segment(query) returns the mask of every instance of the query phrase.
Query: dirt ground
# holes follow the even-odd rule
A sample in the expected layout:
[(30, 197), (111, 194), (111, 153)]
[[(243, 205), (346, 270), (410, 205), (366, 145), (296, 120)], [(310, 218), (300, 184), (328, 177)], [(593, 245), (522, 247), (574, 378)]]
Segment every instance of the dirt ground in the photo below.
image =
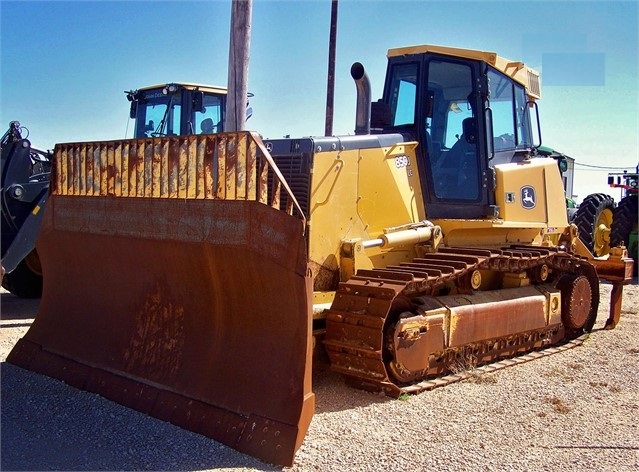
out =
[[(431, 470), (639, 470), (639, 407), (636, 381), (639, 370), (639, 283), (636, 277), (625, 289), (620, 326), (610, 332), (602, 329), (608, 314), (610, 284), (601, 284), (602, 297), (597, 324), (588, 342), (572, 350), (501, 371), (486, 383), (463, 382), (419, 395), (407, 401), (395, 401), (346, 387), (342, 378), (326, 369), (316, 369), (312, 379), (318, 405), (312, 425), (297, 455), (292, 471), (322, 470), (349, 471), (426, 469)], [(209, 439), (123, 407), (105, 399), (4, 362), (15, 342), (28, 330), (37, 312), (39, 300), (22, 300), (3, 290), (0, 294), (0, 363), (2, 406), (0, 470), (227, 470), (231, 471), (280, 470)]]

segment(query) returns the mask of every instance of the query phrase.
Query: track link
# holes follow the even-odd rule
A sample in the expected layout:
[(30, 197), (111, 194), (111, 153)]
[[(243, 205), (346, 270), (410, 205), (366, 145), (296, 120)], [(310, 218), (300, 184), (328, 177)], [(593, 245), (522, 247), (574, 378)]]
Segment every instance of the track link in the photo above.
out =
[(587, 338), (587, 333), (583, 335), (557, 346), (553, 346), (537, 351), (530, 352), (523, 355), (510, 358), (506, 358), (492, 363), (483, 365), (473, 369), (422, 381), (412, 385), (405, 386), (400, 389), (402, 393), (415, 394), (452, 384), (479, 375), (483, 375), (501, 370), (505, 368), (514, 366), (566, 351), (582, 345)]
[[(461, 380), (465, 374), (449, 374), (459, 369), (457, 363), (462, 359), (471, 359), (478, 364), (494, 363), (483, 367), (479, 371), (490, 370), (490, 366), (512, 365), (557, 352), (557, 348), (541, 350), (571, 339), (566, 348), (575, 347), (581, 334), (593, 328), (599, 301), (598, 281), (594, 267), (586, 260), (556, 248), (544, 248), (536, 246), (514, 245), (500, 250), (479, 248), (446, 248), (405, 263), (380, 269), (360, 270), (349, 280), (340, 284), (333, 303), (327, 314), (326, 338), (324, 342), (331, 361), (331, 369), (342, 374), (348, 383), (356, 387), (396, 397), (404, 393), (416, 393)], [(533, 285), (559, 280), (564, 274), (580, 280), (575, 283), (572, 278), (565, 284), (571, 288), (575, 285), (579, 288), (570, 298), (581, 295), (583, 285), (597, 288), (586, 291), (585, 296), (591, 298), (585, 314), (577, 313), (583, 325), (577, 329), (567, 327), (562, 323), (513, 335), (474, 342), (452, 348), (447, 346), (423, 360), (423, 369), (411, 373), (412, 381), (401, 381), (393, 370), (393, 354), (388, 343), (403, 341), (392, 338), (392, 326), (400, 312), (413, 311), (415, 307), (412, 301), (419, 297), (436, 300), (442, 295), (455, 294), (472, 294), (477, 286), (477, 277), (479, 273), (524, 274)], [(505, 358), (511, 358), (507, 361), (494, 362)]]

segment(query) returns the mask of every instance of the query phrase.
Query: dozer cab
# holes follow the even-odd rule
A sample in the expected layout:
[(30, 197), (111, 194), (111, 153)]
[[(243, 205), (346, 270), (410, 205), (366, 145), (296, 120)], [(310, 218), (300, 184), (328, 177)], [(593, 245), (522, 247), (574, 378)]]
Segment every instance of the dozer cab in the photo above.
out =
[(355, 135), (266, 140), (251, 132), (173, 137), (165, 136), (106, 142), (60, 144), (56, 146), (51, 192), (38, 245), (45, 273), (44, 295), (34, 324), (10, 353), (9, 362), (49, 375), (217, 440), (271, 463), (290, 465), (311, 421), (315, 402), (311, 386), (312, 349), (326, 349), (331, 366), (354, 386), (395, 397), (431, 388), (433, 379), (451, 370), (461, 358), (483, 363), (579, 338), (593, 327), (599, 302), (599, 277), (613, 281), (609, 328), (618, 323), (623, 284), (629, 279), (633, 264), (621, 246), (605, 261), (594, 260), (567, 221), (562, 183), (555, 159), (537, 157), (533, 140), (538, 121), (530, 119), (540, 92), (538, 74), (524, 65), (487, 52), (431, 46), (391, 49), (382, 100), (371, 103), (370, 84), (361, 63), (350, 69), (358, 91)]

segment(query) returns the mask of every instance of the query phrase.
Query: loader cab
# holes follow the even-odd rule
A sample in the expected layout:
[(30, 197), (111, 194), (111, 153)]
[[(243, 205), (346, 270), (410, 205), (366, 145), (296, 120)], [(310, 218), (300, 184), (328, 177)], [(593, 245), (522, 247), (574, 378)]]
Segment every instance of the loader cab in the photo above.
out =
[(215, 133), (223, 131), (227, 92), (226, 88), (190, 84), (172, 83), (125, 92), (131, 104), (130, 117), (136, 120), (134, 134), (134, 138), (147, 138), (152, 137)]
[(503, 63), (493, 60), (494, 53), (430, 46), (421, 46), (389, 50), (389, 62), (382, 102), (373, 106), (373, 116), (377, 108), (384, 107), (389, 118), (382, 131), (402, 132), (420, 143), (418, 165), (428, 218), (480, 218), (496, 216), (494, 166), (500, 163), (511, 162), (529, 156), (533, 152), (532, 131), (529, 109), (529, 96), (524, 85), (505, 73)]

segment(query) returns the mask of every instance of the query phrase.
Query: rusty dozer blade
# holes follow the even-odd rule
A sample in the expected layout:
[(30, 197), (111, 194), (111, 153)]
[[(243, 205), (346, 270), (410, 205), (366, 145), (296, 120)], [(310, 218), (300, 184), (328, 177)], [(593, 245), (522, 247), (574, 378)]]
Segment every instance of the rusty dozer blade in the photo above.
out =
[[(37, 246), (44, 272), (44, 288), (40, 308), (32, 326), (10, 353), (8, 362), (55, 378), (221, 442), (264, 461), (280, 465), (291, 465), (314, 413), (314, 395), (311, 390), (311, 287), (304, 234), (306, 222), (298, 205), (258, 136), (245, 132), (213, 135), (56, 145), (51, 194)], [(280, 194), (288, 192), (288, 208), (280, 208)]]

